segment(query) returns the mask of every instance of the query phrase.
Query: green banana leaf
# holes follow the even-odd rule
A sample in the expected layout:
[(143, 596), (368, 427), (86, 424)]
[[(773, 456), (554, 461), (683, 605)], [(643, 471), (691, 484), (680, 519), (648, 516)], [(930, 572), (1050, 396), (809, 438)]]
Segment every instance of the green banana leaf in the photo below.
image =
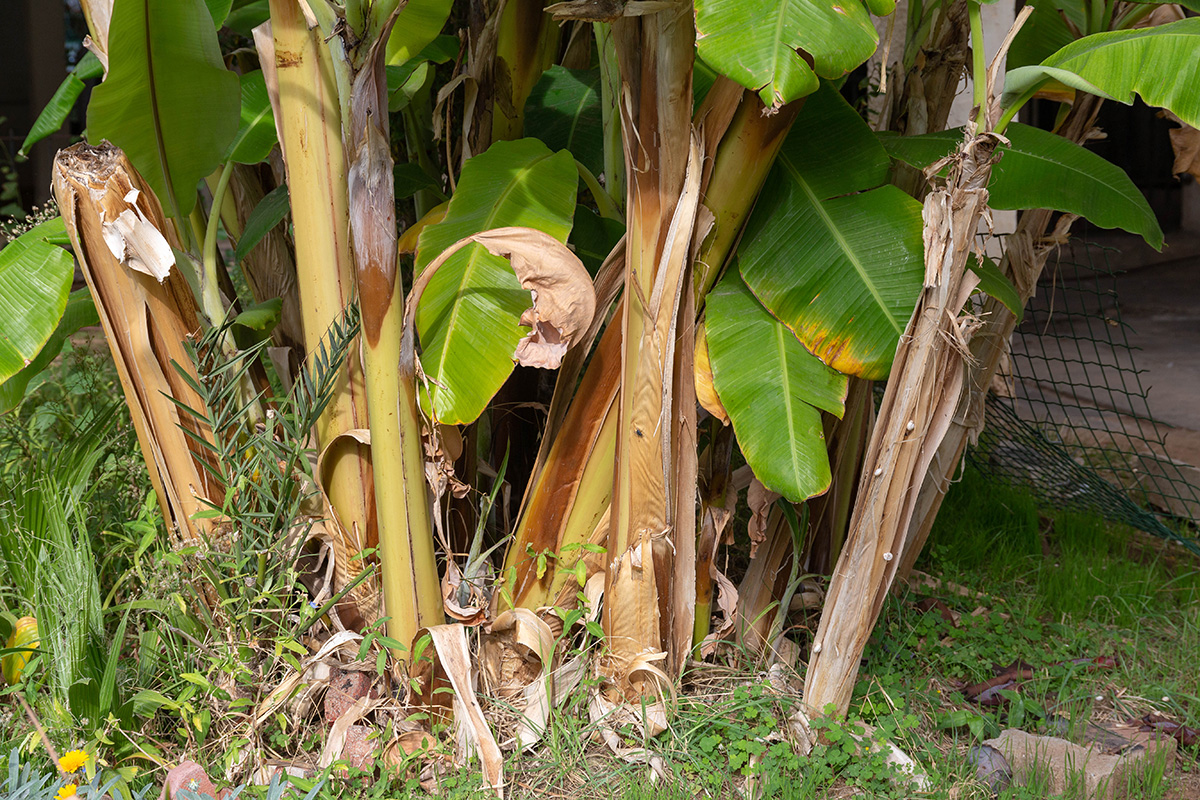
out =
[(1033, 11), (1012, 42), (1006, 60), (1007, 69), (1011, 71), (1019, 67), (1038, 64), (1064, 46), (1077, 39), (1064, 21), (1062, 14), (1082, 31), (1086, 26), (1082, 4), (1068, 0), (1031, 0), (1025, 4), (1033, 7)]
[(418, 56), (424, 48), (435, 40), (448, 19), (452, 5), (452, 0), (408, 0), (402, 9), (389, 36), (385, 53), (386, 64), (393, 66), (401, 65)]
[(774, 318), (757, 300), (735, 270), (731, 268), (708, 296), (706, 306), (706, 335), (715, 388), (731, 420), (740, 448), (753, 472), (765, 486), (796, 503), (828, 490), (831, 477), (820, 409), (839, 416), (843, 415), (848, 379), (810, 354), (787, 327)]
[(1016, 318), (1019, 323), (1023, 317), (1023, 305), (1018, 291), (1015, 286), (1003, 273), (995, 262), (988, 255), (983, 255), (982, 259), (976, 258), (976, 254), (970, 253), (967, 259), (967, 268), (973, 272), (979, 279), (978, 289), (1002, 303)]
[(625, 233), (625, 226), (621, 221), (602, 217), (581, 203), (576, 209), (570, 243), (577, 255), (591, 275), (595, 276), (604, 261)]
[(862, 118), (830, 86), (825, 86), (807, 100), (759, 197), (739, 247), (740, 272), (750, 288), (771, 313), (789, 327), (812, 353), (839, 372), (875, 379), (887, 377), (898, 341), (918, 299), (924, 273), (921, 212), (920, 204), (887, 182), (890, 163), (886, 153)]
[(202, 0), (121, 0), (114, 5), (109, 37), (109, 74), (103, 83), (93, 91), (88, 111), (88, 135), (93, 144), (106, 139), (122, 149), (168, 210), (185, 217), (195, 205), (197, 183), (219, 165), (239, 126), (240, 93), (237, 75), (224, 68), (212, 19)]
[(32, 145), (61, 129), (85, 87), (85, 80), (97, 78), (103, 75), (103, 66), (97, 57), (91, 51), (87, 51), (71, 73), (69, 73), (39, 115), (21, 146), (19, 153), (22, 157), (27, 156)]
[(397, 66), (389, 66), (385, 67), (388, 86), (388, 109), (390, 113), (395, 113), (406, 108), (416, 94), (422, 89), (428, 78), (430, 68), (430, 62), (424, 59), (416, 58)]
[(71, 253), (48, 240), (65, 237), (65, 226), (60, 216), (33, 228), (0, 249), (0, 341), (0, 381), (6, 381), (31, 364), (49, 340), (65, 311), (74, 271), (74, 260)]
[(541, 77), (528, 98), (525, 109), (525, 130), (542, 141), (553, 150), (568, 150), (595, 175), (603, 172), (603, 141), (600, 74), (599, 68), (588, 70), (572, 70), (553, 64)]
[(239, 261), (271, 230), (286, 217), (290, 209), (290, 201), (286, 184), (275, 188), (262, 199), (250, 214), (234, 252), (235, 258)]
[(439, 184), (433, 177), (429, 176), (419, 164), (410, 162), (399, 162), (393, 167), (395, 196), (397, 200), (404, 200), (414, 195), (421, 190), (431, 189), (441, 197), (441, 192)]
[(224, 24), (232, 8), (233, 0), (204, 0), (216, 29), (220, 29)]
[(67, 339), (84, 327), (99, 326), (100, 320), (89, 290), (85, 288), (70, 293), (64, 312), (52, 334), (30, 364), (0, 384), (0, 414), (6, 413), (17, 407), (28, 393), (30, 385), (60, 353)]
[(247, 38), (251, 38), (253, 29), (269, 19), (269, 5), (268, 0), (235, 0), (231, 9), (224, 22), (226, 27)]
[(240, 122), (237, 131), (227, 150), (225, 159), (244, 164), (256, 164), (266, 159), (277, 140), (275, 123), (263, 72), (258, 70), (240, 76), (241, 103)]
[[(879, 37), (861, 0), (696, 0), (696, 26), (698, 54), (709, 66), (745, 87), (758, 92), (765, 105), (779, 106), (810, 94), (818, 89), (818, 77), (838, 78), (864, 63), (875, 51)], [(814, 62), (812, 68), (798, 50), (809, 54)], [(888, 13), (888, 0), (876, 13)]]
[(1200, 18), (1194, 17), (1165, 25), (1144, 29), (1099, 33), (1072, 42), (1043, 60), (1042, 65), (1021, 67), (1008, 71), (1001, 106), (1010, 107), (1033, 88), (1051, 79), (1062, 80), (1062, 73), (1066, 72), (1097, 88), (1107, 96), (1130, 105), (1136, 93), (1150, 106), (1168, 109), (1193, 127), (1200, 127), (1200, 93), (1195, 90), (1200, 84)]
[[(433, 416), (442, 423), (461, 424), (475, 420), (512, 371), (515, 346), (529, 330), (519, 326), (519, 317), (530, 305), (530, 293), (522, 288), (506, 260), (493, 255), (474, 243), (449, 258), (426, 288), (418, 306), (416, 321), (422, 350), (421, 363), (431, 382), (429, 394)], [(570, 234), (576, 203), (578, 171), (569, 151), (552, 152), (540, 141), (529, 138), (510, 142), (500, 141), (465, 164), (443, 221), (424, 230), (419, 237), (416, 269), (418, 273), (447, 247), (470, 234), (505, 226), (533, 227), (565, 242)]]
[[(994, 165), (989, 183), (989, 204), (992, 208), (1019, 210), (1041, 208), (1076, 214), (1103, 228), (1119, 228), (1141, 236), (1154, 248), (1162, 249), (1163, 233), (1147, 201), (1123, 170), (1085, 148), (1055, 134), (1014, 122), (1004, 131), (1012, 146), (1001, 146), (1001, 159)], [(963, 131), (959, 128), (938, 133), (909, 137), (881, 135), (879, 139), (892, 157), (922, 169), (946, 156), (962, 141)]]

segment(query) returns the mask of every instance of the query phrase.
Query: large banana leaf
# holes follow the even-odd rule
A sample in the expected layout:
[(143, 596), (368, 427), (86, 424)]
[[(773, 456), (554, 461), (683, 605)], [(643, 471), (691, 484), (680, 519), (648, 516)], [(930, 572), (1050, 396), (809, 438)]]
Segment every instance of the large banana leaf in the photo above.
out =
[[(812, 93), (818, 88), (818, 77), (837, 78), (858, 67), (875, 51), (878, 35), (861, 0), (696, 0), (696, 26), (698, 54), (712, 67), (743, 86), (758, 92), (765, 105), (779, 106)], [(801, 54), (801, 50), (813, 57), (812, 68)], [(882, 7), (878, 10), (886, 14), (889, 9)]]
[(390, 34), (386, 47), (386, 64), (395, 66), (403, 64), (416, 56), (435, 39), (447, 21), (452, 5), (452, 0), (409, 0), (403, 7)]
[(1087, 27), (1082, 4), (1068, 0), (1031, 0), (1025, 4), (1034, 8), (1032, 14), (1022, 27), (1013, 41), (1006, 59), (1007, 69), (1011, 71), (1023, 66), (1040, 64), (1044, 59), (1076, 39), (1064, 20), (1063, 15), (1080, 29)]
[(831, 475), (819, 408), (842, 416), (848, 379), (810, 354), (794, 335), (758, 302), (736, 271), (731, 269), (708, 296), (705, 327), (715, 388), (730, 418), (742, 452), (758, 479), (768, 488), (797, 503), (825, 491), (831, 482)]
[(768, 310), (793, 330), (811, 352), (840, 372), (876, 379), (887, 377), (899, 337), (912, 312), (921, 287), (924, 270), (920, 204), (887, 182), (889, 158), (867, 125), (836, 91), (826, 85), (806, 102), (759, 197), (739, 248), (742, 277)]
[(17, 407), (26, 395), (30, 385), (60, 353), (66, 340), (84, 327), (100, 325), (99, 317), (89, 290), (84, 288), (70, 294), (63, 314), (53, 332), (36, 356), (29, 364), (0, 384), (0, 414), (6, 413)]
[(0, 249), (0, 382), (6, 381), (31, 363), (47, 342), (63, 315), (67, 302), (74, 271), (72, 254), (52, 241), (65, 239), (65, 227), (61, 218), (54, 218), (35, 227)]
[(567, 149), (594, 174), (603, 171), (603, 139), (600, 77), (600, 69), (572, 70), (553, 64), (541, 77), (528, 98), (525, 109), (525, 130), (545, 143), (553, 150)]
[[(1002, 146), (1000, 159), (993, 167), (989, 184), (989, 205), (994, 208), (1019, 210), (1041, 208), (1076, 214), (1103, 228), (1120, 228), (1142, 236), (1153, 248), (1162, 249), (1163, 233), (1148, 203), (1124, 171), (1085, 148), (1057, 135), (1029, 126), (1013, 123), (1004, 132), (1012, 146)], [(893, 157), (920, 168), (930, 165), (948, 154), (962, 141), (963, 131), (959, 128), (938, 133), (910, 137), (880, 136), (883, 145)]]
[(239, 127), (227, 151), (227, 159), (244, 164), (255, 164), (265, 160), (277, 140), (276, 127), (263, 72), (257, 70), (240, 76), (241, 106)]
[(252, 29), (269, 19), (269, 5), (268, 0), (235, 0), (231, 9), (225, 20), (225, 26), (245, 37), (252, 38)]
[(1131, 104), (1136, 93), (1149, 105), (1170, 110), (1185, 122), (1195, 127), (1200, 126), (1200, 93), (1195, 90), (1200, 84), (1200, 18), (1190, 18), (1154, 28), (1094, 34), (1067, 45), (1048, 57), (1038, 66), (1020, 67), (1007, 73), (1001, 104), (1006, 107), (1011, 106), (1033, 89), (1051, 79), (1061, 80), (1064, 71), (1095, 87), (1106, 95), (1126, 104)]
[(204, 0), (216, 29), (220, 29), (223, 25), (230, 12), (232, 5), (232, 0)]
[[(421, 364), (431, 380), (430, 396), (433, 414), (439, 422), (455, 424), (472, 422), (511, 373), (516, 342), (529, 330), (519, 326), (520, 315), (530, 306), (530, 293), (522, 288), (506, 260), (493, 255), (474, 243), (451, 257), (439, 270), (422, 295), (416, 318), (422, 349)], [(418, 240), (417, 268), (419, 272), (448, 246), (469, 235), (504, 226), (533, 227), (565, 242), (571, 231), (579, 175), (570, 152), (553, 153), (536, 138), (508, 142), (498, 142), (466, 163), (443, 221), (424, 230)]]
[(95, 144), (105, 138), (122, 149), (153, 190), (176, 213), (187, 215), (195, 205), (197, 183), (217, 167), (238, 128), (240, 101), (238, 76), (224, 68), (211, 15), (203, 0), (120, 0), (115, 4), (109, 35), (109, 71), (106, 80), (93, 91), (88, 111), (88, 138)]

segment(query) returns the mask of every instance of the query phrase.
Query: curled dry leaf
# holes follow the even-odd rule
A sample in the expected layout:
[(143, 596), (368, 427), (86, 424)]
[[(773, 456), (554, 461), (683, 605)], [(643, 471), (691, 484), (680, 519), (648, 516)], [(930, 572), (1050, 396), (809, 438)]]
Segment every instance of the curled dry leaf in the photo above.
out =
[(748, 488), (747, 501), (752, 515), (748, 525), (748, 532), (751, 542), (751, 547), (749, 557), (753, 559), (759, 546), (766, 538), (767, 522), (772, 504), (782, 496), (766, 488), (757, 478), (753, 477)]
[(115, 0), (81, 0), (80, 4), (91, 29), (95, 33), (94, 37), (90, 35), (85, 37), (83, 43), (102, 63), (106, 77), (108, 70), (108, 41), (112, 15)]
[(629, 747), (624, 745), (617, 730), (623, 728), (631, 729), (640, 733), (646, 739), (666, 729), (666, 710), (661, 702), (640, 706), (609, 699), (601, 688), (593, 688), (589, 696), (589, 717), (605, 743), (616, 756), (627, 762), (648, 764), (659, 779), (669, 779), (665, 764), (661, 757), (642, 747)]
[(521, 324), (533, 330), (519, 341), (513, 359), (525, 366), (557, 368), (568, 349), (586, 333), (595, 315), (595, 296), (591, 279), (582, 263), (569, 248), (550, 235), (531, 228), (505, 227), (482, 232), (460, 240), (446, 249), (426, 267), (416, 282), (406, 304), (401, 369), (414, 374), (413, 324), (416, 309), (423, 291), (436, 272), (455, 252), (471, 243), (481, 244), (494, 255), (507, 259), (522, 286), (530, 292), (533, 305), (522, 314)]
[(702, 407), (725, 425), (730, 424), (730, 419), (715, 389), (707, 342), (705, 325), (701, 323), (696, 330), (696, 339), (694, 361), (694, 380), (697, 399)]
[(470, 581), (466, 584), (469, 600), (465, 605), (460, 602), (459, 595), (464, 583), (462, 573), (456, 562), (451, 558), (447, 563), (441, 586), (445, 612), (450, 617), (468, 626), (477, 626), (487, 621), (489, 598), (483, 590)]
[[(379, 546), (376, 538), (366, 536), (367, 532), (345, 526), (330, 503), (325, 488), (341, 459), (354, 459), (369, 464), (371, 438), (369, 429), (352, 429), (340, 433), (327, 444), (318, 456), (315, 472), (322, 502), (328, 536), (325, 540), (331, 546), (334, 556), (334, 583), (338, 589), (347, 585), (354, 579), (352, 555), (365, 549)], [(377, 577), (372, 577), (357, 586), (338, 604), (339, 621), (351, 628), (361, 628), (366, 621), (380, 618), (383, 613), (381, 587)]]
[(427, 732), (422, 730), (411, 730), (399, 734), (394, 743), (383, 752), (382, 760), (385, 765), (394, 767), (403, 765), (407, 757), (424, 752), (432, 753), (437, 747), (437, 739)]
[(465, 627), (458, 623), (436, 626), (418, 631), (417, 640), (428, 634), (434, 649), (434, 659), (427, 653), (417, 658), (411, 672), (419, 688), (413, 701), (438, 719), (453, 718), (456, 731), (456, 754), (460, 762), (473, 753), (480, 759), (484, 779), (499, 797), (503, 797), (503, 757), (492, 733), (488, 726), (473, 687), (470, 656)]
[(122, 198), (130, 206), (118, 214), (114, 220), (102, 222), (102, 237), (111, 252), (124, 266), (154, 277), (160, 284), (165, 280), (176, 260), (170, 245), (164, 235), (151, 221), (138, 204), (139, 190), (132, 189)]
[(701, 641), (700, 652), (701, 659), (706, 659), (716, 651), (720, 643), (729, 638), (734, 629), (737, 618), (738, 598), (738, 590), (729, 579), (716, 567), (715, 562), (710, 565), (712, 577), (716, 585), (716, 601), (722, 615), (721, 620), (707, 636)]
[(521, 607), (502, 612), (492, 624), (483, 646), (483, 672), (490, 690), (513, 703), (522, 716), (518, 724), (517, 737), (524, 749), (530, 747), (539, 741), (546, 727), (552, 702), (549, 677), (555, 644), (555, 635), (549, 625), (532, 611)]
[(1184, 123), (1176, 116), (1169, 112), (1160, 112), (1160, 116), (1164, 116), (1173, 122), (1178, 123), (1181, 127), (1169, 129), (1170, 139), (1175, 158), (1172, 169), (1172, 173), (1177, 175), (1187, 173), (1200, 180), (1200, 130)]
[(436, 500), (440, 500), (448, 490), (456, 498), (466, 497), (470, 490), (469, 486), (457, 477), (454, 467), (454, 463), (462, 453), (463, 441), (461, 434), (456, 426), (435, 424), (433, 436), (428, 426), (422, 426), (422, 442), (425, 455), (425, 475)]

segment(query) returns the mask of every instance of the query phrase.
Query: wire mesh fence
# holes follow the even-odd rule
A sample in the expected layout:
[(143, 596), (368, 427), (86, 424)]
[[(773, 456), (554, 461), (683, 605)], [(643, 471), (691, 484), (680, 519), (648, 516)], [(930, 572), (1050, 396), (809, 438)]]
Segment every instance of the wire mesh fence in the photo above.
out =
[(1171, 539), (1200, 554), (1196, 524), (1200, 519), (1200, 472), (1171, 458), (1164, 440), (1170, 428), (1154, 419), (1128, 325), (1123, 319), (1116, 289), (1118, 272), (1111, 266), (1112, 249), (1078, 241), (1050, 259), (1037, 294), (1013, 336), (1009, 363), (989, 396), (985, 429), (967, 458), (987, 476), (1026, 488), (1048, 505), (1091, 513)]

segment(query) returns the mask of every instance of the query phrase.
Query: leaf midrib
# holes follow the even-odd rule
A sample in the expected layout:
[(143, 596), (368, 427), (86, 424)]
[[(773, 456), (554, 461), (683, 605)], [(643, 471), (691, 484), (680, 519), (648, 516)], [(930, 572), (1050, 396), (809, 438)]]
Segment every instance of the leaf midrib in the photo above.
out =
[(863, 265), (825, 209), (822, 202), (813, 191), (811, 187), (787, 155), (781, 153), (777, 160), (787, 171), (809, 199), (811, 204), (837, 243), (840, 249), (857, 272), (881, 311), (883, 316), (899, 335), (903, 334), (903, 329), (893, 317), (874, 283)]
[(800, 466), (797, 456), (797, 449), (795, 445), (798, 441), (793, 408), (792, 388), (789, 376), (786, 342), (783, 337), (785, 328), (781, 323), (773, 325), (779, 357), (779, 364), (781, 375), (782, 393), (788, 429), (788, 448), (794, 482), (796, 486), (800, 486)]
[[(268, 116), (272, 111), (269, 102), (247, 125), (244, 131), (236, 135), (228, 151), (230, 155), (229, 160), (234, 160), (238, 150), (242, 145), (246, 141), (250, 138), (251, 133), (256, 129), (260, 122)], [(239, 124), (239, 132), (241, 127)]]
[(1107, 179), (1062, 160), (1055, 160), (1044, 155), (1021, 148), (1014, 146), (1009, 148), (1010, 152), (1017, 152), (1029, 159), (1047, 163), (1081, 176), (1110, 189), (1115, 194), (1128, 202), (1137, 211), (1140, 218), (1146, 219), (1145, 209), (1138, 206), (1132, 194), (1116, 185), (1109, 183)]
[(151, 111), (157, 152), (169, 201), (175, 216), (181, 220), (182, 214), (172, 181), (166, 154), (166, 144), (161, 119), (155, 69), (155, 61), (152, 43), (151, 26), (150, 0), (143, 0), (142, 6), (144, 21), (147, 72)]

